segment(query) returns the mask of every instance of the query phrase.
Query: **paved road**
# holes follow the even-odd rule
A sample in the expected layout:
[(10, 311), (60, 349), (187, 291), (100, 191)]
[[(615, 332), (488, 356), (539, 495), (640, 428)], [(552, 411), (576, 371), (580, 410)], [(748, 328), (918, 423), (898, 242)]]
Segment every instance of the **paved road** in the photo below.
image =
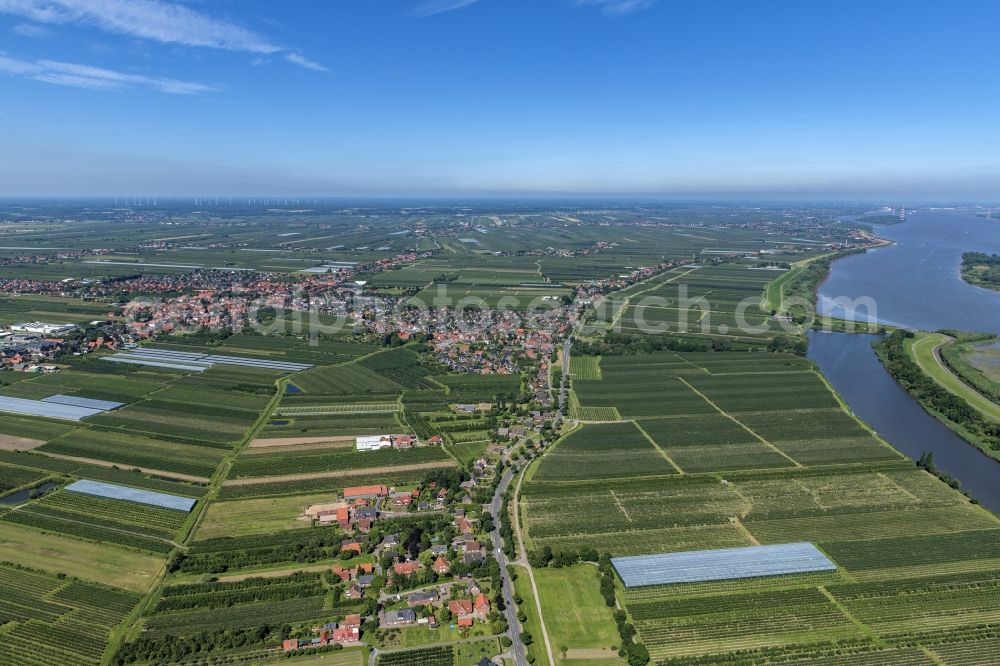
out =
[(560, 386), (557, 401), (557, 410), (554, 425), (555, 432), (558, 433), (563, 419), (562, 410), (566, 405), (567, 401), (567, 381), (570, 371), (570, 358), (572, 343), (571, 338), (568, 338), (564, 341), (561, 359), (562, 364)]
[(502, 547), (502, 538), (500, 534), (500, 516), (503, 496), (509, 486), (514, 475), (513, 469), (508, 467), (505, 472), (490, 504), (490, 511), (494, 519), (494, 530), (492, 534), (492, 541), (496, 549), (495, 554), (499, 564), (502, 582), (502, 591), (505, 607), (505, 614), (508, 624), (508, 635), (512, 641), (510, 651), (517, 666), (527, 666), (525, 647), (521, 641), (521, 633), (517, 615), (517, 609), (513, 599), (513, 586), (507, 569), (508, 561)]

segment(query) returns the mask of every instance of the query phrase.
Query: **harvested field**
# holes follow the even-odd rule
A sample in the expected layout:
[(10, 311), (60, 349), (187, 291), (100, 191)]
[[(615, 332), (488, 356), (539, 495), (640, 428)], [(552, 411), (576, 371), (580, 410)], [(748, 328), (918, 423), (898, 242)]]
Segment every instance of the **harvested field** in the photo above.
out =
[(0, 434), (0, 450), (11, 451), (24, 451), (33, 449), (45, 444), (44, 440), (16, 436), (10, 435)]

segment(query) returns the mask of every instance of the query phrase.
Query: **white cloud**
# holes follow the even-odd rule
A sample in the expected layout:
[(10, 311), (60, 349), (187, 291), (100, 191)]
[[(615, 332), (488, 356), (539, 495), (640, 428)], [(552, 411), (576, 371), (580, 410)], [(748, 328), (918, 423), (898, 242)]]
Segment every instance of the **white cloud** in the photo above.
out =
[(153, 0), (0, 0), (0, 11), (22, 16), (38, 22), (58, 24), (79, 23), (91, 24), (107, 31), (165, 43), (259, 53), (273, 53), (283, 50), (262, 36), (234, 23), (214, 18), (178, 4)]
[(12, 26), (12, 32), (24, 37), (34, 38), (46, 36), (49, 32), (48, 30), (41, 26), (31, 23), (20, 23)]
[(617, 15), (621, 15), (650, 8), (658, 1), (656, 0), (576, 0), (577, 5), (587, 5), (600, 7), (606, 14)]
[(285, 59), (290, 62), (310, 70), (322, 72), (327, 72), (331, 71), (328, 67), (304, 57), (300, 54), (291, 52), (285, 54)]
[(123, 72), (80, 64), (49, 60), (40, 60), (32, 62), (11, 58), (0, 53), (0, 72), (53, 84), (97, 90), (122, 90), (132, 88), (144, 88), (172, 94), (196, 94), (213, 90), (209, 85), (161, 77), (154, 77)]
[(417, 16), (426, 17), (459, 9), (473, 4), (479, 0), (424, 0), (414, 9), (413, 13)]
[(251, 53), (263, 55), (285, 53), (285, 59), (300, 66), (319, 71), (324, 67), (272, 42), (267, 37), (229, 20), (214, 17), (177, 3), (160, 0), (0, 0), (0, 12), (24, 17), (38, 23), (92, 25), (105, 31), (162, 43)]

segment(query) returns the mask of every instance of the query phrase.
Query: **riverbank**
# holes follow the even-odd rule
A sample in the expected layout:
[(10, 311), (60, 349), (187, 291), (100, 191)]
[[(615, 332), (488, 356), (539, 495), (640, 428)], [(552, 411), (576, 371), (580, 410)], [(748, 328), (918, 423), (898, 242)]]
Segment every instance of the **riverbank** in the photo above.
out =
[(941, 332), (932, 333), (924, 332), (917, 332), (914, 338), (907, 340), (905, 345), (912, 358), (923, 372), (943, 388), (965, 401), (986, 419), (1000, 425), (1000, 405), (968, 383), (963, 376), (956, 373), (943, 358), (944, 350), (956, 342), (956, 338)]
[(970, 444), (932, 415), (893, 378), (876, 355), (872, 346), (881, 336), (810, 331), (808, 359), (812, 360), (854, 414), (876, 431), (880, 437), (915, 462), (926, 453), (933, 453), (935, 466), (961, 482), (961, 487), (984, 506), (1000, 516), (1000, 463)]
[(1000, 426), (973, 408), (968, 402), (940, 384), (923, 370), (914, 357), (913, 345), (917, 340), (916, 334), (908, 331), (898, 331), (879, 340), (875, 345), (875, 353), (891, 376), (928, 412), (965, 440), (993, 459), (1000, 460)]

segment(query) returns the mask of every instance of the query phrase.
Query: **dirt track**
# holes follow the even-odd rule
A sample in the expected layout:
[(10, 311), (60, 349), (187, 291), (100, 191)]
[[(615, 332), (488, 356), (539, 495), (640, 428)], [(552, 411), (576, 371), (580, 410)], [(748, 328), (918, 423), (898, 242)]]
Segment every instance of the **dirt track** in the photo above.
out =
[(111, 468), (116, 466), (124, 470), (137, 469), (143, 473), (171, 479), (175, 479), (204, 484), (209, 483), (210, 478), (140, 467), (128, 466), (101, 460), (51, 453), (43, 451), (38, 452), (49, 457), (72, 461), (104, 467)]
[(377, 475), (381, 473), (409, 471), (457, 466), (453, 461), (439, 461), (433, 462), (371, 468), (354, 469), (312, 473), (248, 478), (230, 479), (223, 482), (223, 486), (238, 486), (291, 481), (365, 475)]

